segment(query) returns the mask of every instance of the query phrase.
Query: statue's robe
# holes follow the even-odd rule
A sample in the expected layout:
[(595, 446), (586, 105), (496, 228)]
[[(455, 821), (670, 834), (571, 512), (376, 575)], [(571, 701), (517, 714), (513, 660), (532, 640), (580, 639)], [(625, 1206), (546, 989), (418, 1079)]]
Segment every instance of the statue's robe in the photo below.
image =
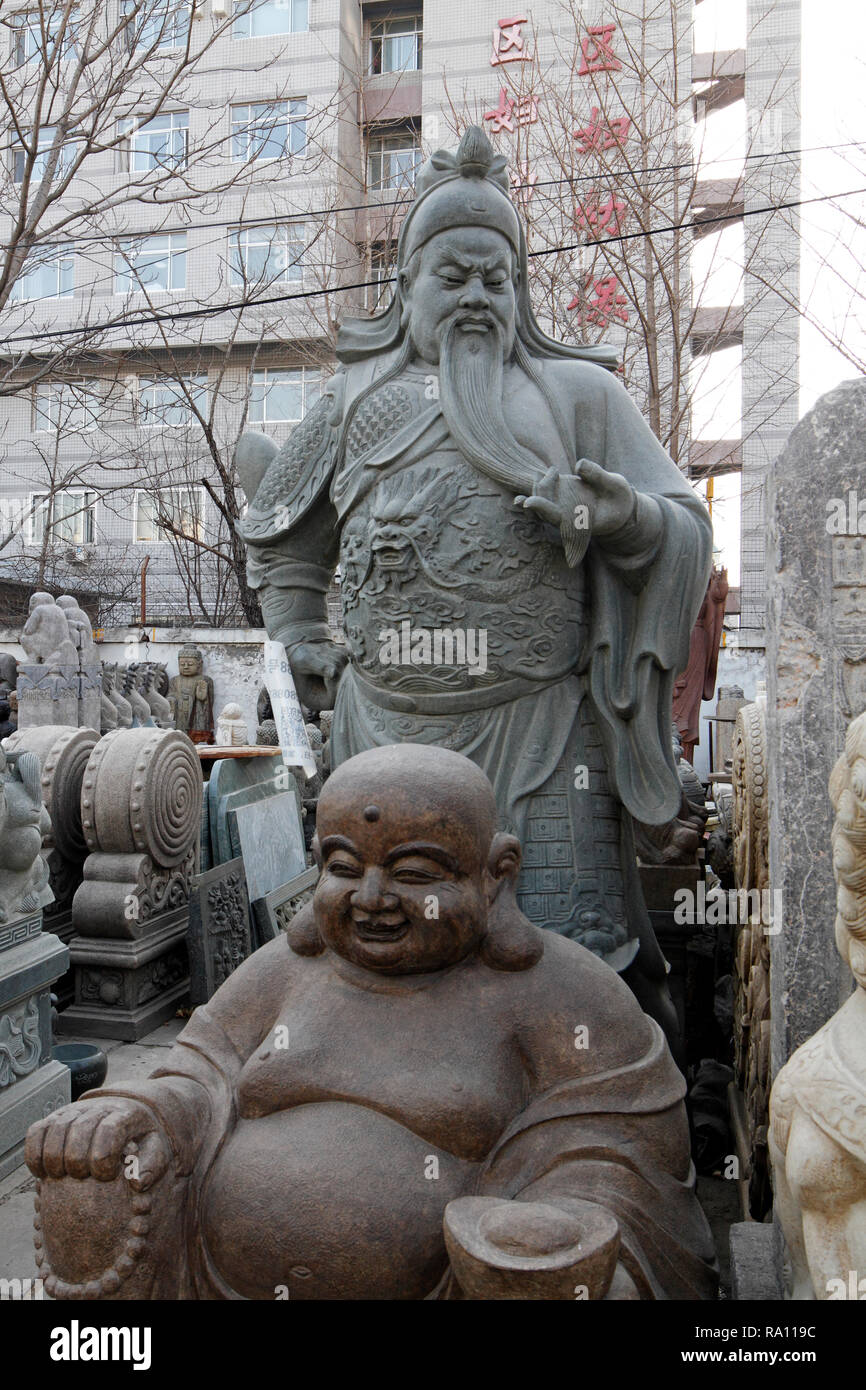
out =
[[(525, 851), (518, 902), (531, 921), (584, 943), (620, 972), (630, 966), (640, 946), (643, 975), (663, 986), (665, 966), (652, 934), (637, 875), (630, 816), (650, 824), (665, 823), (679, 811), (681, 792), (669, 744), (672, 676), (684, 665), (710, 562), (711, 526), (705, 509), (611, 373), (587, 362), (536, 360), (533, 379), (514, 363), (505, 370), (505, 415), (516, 436), (539, 460), (536, 483), (551, 465), (571, 476), (585, 458), (626, 477), (638, 493), (634, 516), (616, 535), (592, 539), (582, 562), (570, 566), (561, 533), (515, 504), (513, 494), (460, 454), (439, 406), (436, 375), (423, 365), (403, 366), (392, 354), (340, 370), (266, 472), (239, 527), (249, 547), (248, 579), (259, 592), (269, 634), (287, 645), (328, 637), (324, 598), (336, 565), (340, 565), (344, 630), (350, 661), (337, 692), (331, 747), (332, 766), (369, 747), (416, 740), (454, 749), (477, 762), (493, 783), (503, 827), (518, 835)], [(445, 632), (486, 636), (486, 667), (448, 659)], [(410, 627), (417, 659), (393, 661), (394, 637), (403, 634)]]
[[(718, 1278), (712, 1239), (694, 1191), (682, 1078), (655, 1023), (644, 1015), (617, 976), (583, 948), (547, 934), (541, 959), (524, 972), (493, 970), (476, 959), (434, 977), (352, 977), (328, 949), (314, 957), (296, 955), (283, 934), (250, 957), (191, 1019), (164, 1063), (149, 1079), (92, 1092), (136, 1100), (149, 1107), (172, 1144), (170, 1171), (149, 1192), (146, 1248), (119, 1297), (203, 1299), (270, 1298), (459, 1298), (451, 1278), (442, 1225), (446, 1203), (459, 1196), (481, 1195), (551, 1203), (572, 1197), (599, 1203), (616, 1216), (621, 1232), (620, 1260), (644, 1299), (713, 1298)], [(42, 1183), (41, 1202), (47, 1251), (60, 1278), (78, 1280), (91, 1251), (106, 1262), (123, 1243), (130, 1202), (125, 1177), (109, 1183), (67, 1178)], [(78, 1234), (85, 1227), (95, 1234), (85, 1250)]]

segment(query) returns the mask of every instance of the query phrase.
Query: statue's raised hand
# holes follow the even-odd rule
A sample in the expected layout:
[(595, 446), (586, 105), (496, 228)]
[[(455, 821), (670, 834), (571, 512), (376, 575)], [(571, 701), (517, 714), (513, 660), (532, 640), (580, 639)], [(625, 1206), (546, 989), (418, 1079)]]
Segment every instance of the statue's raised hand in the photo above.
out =
[(637, 493), (621, 474), (611, 472), (588, 460), (582, 459), (577, 464), (573, 475), (561, 473), (553, 466), (537, 484), (532, 495), (517, 495), (515, 502), (559, 529), (569, 564), (574, 565), (582, 559), (592, 535), (602, 538), (613, 534), (627, 524), (634, 514)]
[(168, 1167), (171, 1148), (152, 1111), (143, 1104), (123, 1097), (106, 1096), (86, 1099), (58, 1110), (31, 1127), (26, 1137), (25, 1162), (37, 1178), (93, 1178), (101, 1182), (110, 1182), (122, 1172), (127, 1176), (133, 1191), (143, 1192), (158, 1182)]
[(349, 657), (345, 649), (330, 641), (301, 642), (290, 650), (289, 658), (293, 679), (299, 699), (306, 707), (315, 712), (334, 707), (339, 680)]

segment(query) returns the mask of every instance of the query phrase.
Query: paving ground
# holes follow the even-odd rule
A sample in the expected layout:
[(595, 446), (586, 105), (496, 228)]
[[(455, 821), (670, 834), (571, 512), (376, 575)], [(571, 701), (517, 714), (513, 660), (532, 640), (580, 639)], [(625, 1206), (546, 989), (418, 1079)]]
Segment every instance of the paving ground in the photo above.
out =
[[(33, 1251), (33, 1194), (36, 1181), (23, 1165), (0, 1183), (0, 1279), (32, 1280), (38, 1276)], [(182, 1019), (172, 1019), (136, 1044), (64, 1035), (63, 1042), (97, 1043), (107, 1054), (109, 1063), (106, 1084), (117, 1085), (146, 1077), (160, 1064), (160, 1058), (171, 1046), (186, 1021)], [(716, 1178), (700, 1178), (698, 1185), (698, 1194), (712, 1228), (720, 1262), (722, 1297), (729, 1296), (728, 1246), (727, 1234), (730, 1223), (741, 1220), (735, 1183)]]
[[(0, 1279), (34, 1279), (37, 1275), (33, 1246), (33, 1196), (35, 1180), (26, 1167), (22, 1166), (0, 1181)], [(108, 1056), (108, 1072), (105, 1084), (116, 1085), (147, 1077), (156, 1068), (184, 1025), (184, 1019), (172, 1019), (136, 1044), (78, 1036), (63, 1036), (62, 1042), (96, 1043)]]

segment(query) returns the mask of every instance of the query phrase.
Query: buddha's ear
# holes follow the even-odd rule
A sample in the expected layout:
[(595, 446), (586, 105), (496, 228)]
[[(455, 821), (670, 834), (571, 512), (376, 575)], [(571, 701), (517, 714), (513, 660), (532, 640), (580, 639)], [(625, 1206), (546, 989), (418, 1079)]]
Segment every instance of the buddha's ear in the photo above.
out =
[(522, 857), (520, 844), (516, 836), (503, 832), (497, 832), (492, 840), (487, 861), (487, 870), (494, 882), (490, 896), (492, 901), (498, 894), (503, 885), (507, 882), (514, 888), (520, 870)]
[(495, 835), (490, 848), (487, 865), (489, 906), (488, 911), (488, 928), (479, 948), (480, 959), (493, 969), (510, 972), (531, 969), (540, 959), (544, 951), (543, 934), (521, 913), (516, 900), (516, 885), (521, 863), (521, 850), (517, 837), (500, 831)]

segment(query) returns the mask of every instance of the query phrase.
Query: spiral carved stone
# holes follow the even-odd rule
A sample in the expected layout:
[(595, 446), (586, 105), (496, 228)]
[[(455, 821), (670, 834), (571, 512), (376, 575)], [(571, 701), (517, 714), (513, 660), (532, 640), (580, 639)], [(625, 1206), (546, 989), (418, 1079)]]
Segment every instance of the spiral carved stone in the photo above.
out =
[(179, 865), (189, 853), (199, 831), (203, 791), (201, 767), (192, 743), (182, 732), (155, 728), (118, 729), (104, 736), (93, 751), (82, 781), (81, 800), (82, 823), (87, 846), (92, 852), (148, 854), (156, 864), (168, 869)]
[(48, 725), (32, 727), (12, 733), (6, 747), (11, 751), (30, 751), (38, 756), (41, 767), (41, 794), (43, 803), (51, 818), (51, 842), (65, 860), (81, 863), (88, 851), (81, 823), (80, 804), (81, 786), (86, 767), (99, 736), (95, 730), (64, 725)]

